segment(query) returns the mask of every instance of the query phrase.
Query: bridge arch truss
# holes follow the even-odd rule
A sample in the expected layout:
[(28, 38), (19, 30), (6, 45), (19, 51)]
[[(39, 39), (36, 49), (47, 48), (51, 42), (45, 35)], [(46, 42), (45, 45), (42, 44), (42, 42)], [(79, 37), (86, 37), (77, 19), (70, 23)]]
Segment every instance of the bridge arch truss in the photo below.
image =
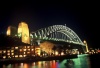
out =
[(36, 31), (31, 33), (31, 38), (43, 39), (48, 40), (60, 41), (64, 41), (65, 42), (77, 44), (85, 46), (84, 44), (79, 37), (73, 30), (68, 27), (64, 25), (52, 25), (54, 26), (50, 26), (46, 28), (42, 28)]

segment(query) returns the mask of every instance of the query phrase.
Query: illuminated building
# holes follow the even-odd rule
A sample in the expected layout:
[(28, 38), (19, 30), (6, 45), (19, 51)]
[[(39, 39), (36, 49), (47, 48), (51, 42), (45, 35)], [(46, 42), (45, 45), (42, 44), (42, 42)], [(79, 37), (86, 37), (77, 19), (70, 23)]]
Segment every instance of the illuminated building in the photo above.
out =
[(12, 36), (13, 37), (17, 35), (17, 28), (12, 26), (9, 26), (7, 29), (6, 35), (7, 33), (8, 36)]
[(28, 26), (25, 22), (21, 22), (20, 24), (19, 22), (18, 29), (18, 36), (21, 37), (22, 41), (22, 42), (30, 44), (29, 35), (29, 30)]
[(7, 49), (2, 48), (4, 49), (0, 49), (0, 56), (1, 60), (3, 57), (3, 59), (10, 58), (22, 58), (20, 57), (24, 58), (23, 57), (33, 56), (37, 56), (38, 55), (39, 56), (40, 55), (40, 51), (39, 47), (36, 47), (35, 50), (35, 54), (34, 51), (34, 46), (27, 45), (23, 44), (25, 45), (15, 46), (5, 48)]
[[(14, 58), (22, 58), (30, 56), (39, 56), (40, 54), (40, 47), (36, 45), (32, 45), (24, 43), (18, 40), (20, 39), (16, 37), (13, 37), (2, 35), (2, 37), (0, 36), (0, 59)], [(6, 41), (4, 40), (3, 39), (3, 38), (5, 39), (9, 39)], [(3, 44), (2, 42), (1, 44), (2, 41), (3, 40)]]

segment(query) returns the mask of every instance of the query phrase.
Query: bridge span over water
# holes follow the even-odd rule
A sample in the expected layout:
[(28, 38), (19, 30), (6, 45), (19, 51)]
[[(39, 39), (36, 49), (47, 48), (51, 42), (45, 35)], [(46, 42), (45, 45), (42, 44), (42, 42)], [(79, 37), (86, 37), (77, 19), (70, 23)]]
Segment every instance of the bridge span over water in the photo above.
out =
[(61, 42), (65, 44), (66, 43), (72, 45), (73, 45), (74, 48), (78, 48), (84, 52), (85, 52), (85, 48), (84, 50), (85, 45), (79, 37), (73, 30), (68, 27), (64, 25), (52, 25), (54, 26), (45, 27), (47, 28), (42, 28), (34, 32), (31, 32), (30, 36), (31, 38), (31, 43), (32, 45), (35, 39), (38, 43), (41, 43), (41, 41), (48, 41), (61, 43)]

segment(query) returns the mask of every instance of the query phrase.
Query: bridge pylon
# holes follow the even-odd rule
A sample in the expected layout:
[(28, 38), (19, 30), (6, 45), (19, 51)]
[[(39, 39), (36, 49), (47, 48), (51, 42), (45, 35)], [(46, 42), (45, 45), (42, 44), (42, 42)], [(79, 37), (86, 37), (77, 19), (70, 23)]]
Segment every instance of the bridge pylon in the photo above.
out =
[(89, 52), (88, 47), (86, 40), (84, 40), (83, 43), (85, 44), (86, 48), (86, 52), (88, 53)]

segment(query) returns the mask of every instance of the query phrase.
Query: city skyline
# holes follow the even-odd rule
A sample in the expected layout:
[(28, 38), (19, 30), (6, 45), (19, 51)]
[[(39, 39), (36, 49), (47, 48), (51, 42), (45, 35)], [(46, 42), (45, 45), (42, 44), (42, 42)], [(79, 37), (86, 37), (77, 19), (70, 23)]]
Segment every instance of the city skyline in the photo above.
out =
[[(100, 47), (96, 45), (98, 44), (98, 41), (96, 40), (99, 35), (97, 32), (98, 31), (98, 27), (96, 26), (99, 24), (94, 22), (98, 22), (98, 18), (96, 17), (97, 13), (98, 13), (96, 8), (93, 7), (92, 4), (89, 4), (89, 5), (86, 2), (85, 5), (80, 3), (81, 4), (74, 2), (76, 3), (71, 3), (66, 5), (66, 4), (61, 5), (57, 4), (47, 4), (41, 5), (43, 4), (35, 5), (37, 4), (28, 3), (24, 2), (26, 3), (21, 4), (23, 3), (17, 4), (19, 5), (12, 3), (14, 4), (10, 4), (14, 6), (11, 6), (9, 5), (5, 7), (4, 8), (0, 7), (1, 8), (0, 15), (0, 29), (1, 29), (0, 33), (2, 32), (6, 32), (8, 26), (10, 25), (18, 27), (17, 25), (22, 21), (25, 21), (29, 26), (30, 32), (35, 31), (42, 28), (54, 25), (63, 25), (67, 24), (65, 25), (70, 28), (77, 33), (79, 37), (83, 40), (86, 40), (89, 45), (89, 46)], [(88, 6), (90, 5), (92, 6)], [(42, 6), (39, 6), (40, 5)], [(93, 11), (94, 10), (96, 11)]]

